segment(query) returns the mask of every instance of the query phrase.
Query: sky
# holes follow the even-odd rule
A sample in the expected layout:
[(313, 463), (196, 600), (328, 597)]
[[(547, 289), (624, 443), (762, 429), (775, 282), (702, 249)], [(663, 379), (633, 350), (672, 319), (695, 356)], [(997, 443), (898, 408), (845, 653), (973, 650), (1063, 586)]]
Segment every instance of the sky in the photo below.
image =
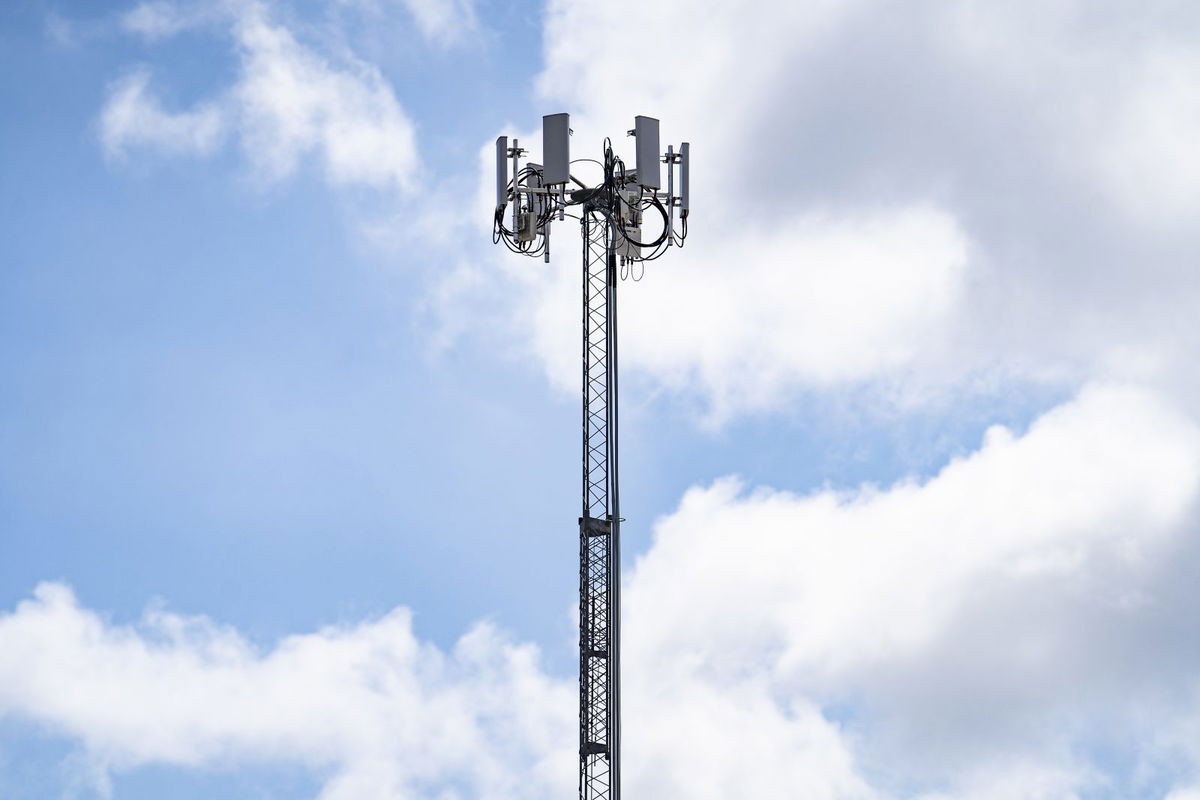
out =
[(687, 243), (621, 286), (625, 794), (630, 797), (803, 797), (833, 800), (1200, 799), (1200, 327), (1200, 6), (1180, 1), (714, 3), (703, 0), (513, 3), (484, 0), (129, 0), (117, 3), (9, 0), (0, 12), (0, 797), (441, 800), (566, 797), (575, 791), (580, 265), (564, 224), (550, 262), (519, 258), (490, 242), (494, 137), (515, 135), (537, 160), (542, 113), (571, 113), (573, 157), (598, 157), (606, 135), (628, 159), (633, 116), (658, 116), (664, 143), (691, 142), (693, 205)]

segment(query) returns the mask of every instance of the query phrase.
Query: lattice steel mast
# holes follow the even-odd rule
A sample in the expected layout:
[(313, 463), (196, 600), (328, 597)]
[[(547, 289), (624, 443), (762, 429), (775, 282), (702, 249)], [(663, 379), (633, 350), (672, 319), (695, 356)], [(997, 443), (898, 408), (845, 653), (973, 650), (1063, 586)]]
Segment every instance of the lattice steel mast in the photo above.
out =
[[(549, 258), (550, 223), (565, 218), (568, 207), (578, 206), (583, 241), (582, 438), (582, 511), (579, 521), (579, 627), (579, 797), (583, 800), (620, 800), (620, 517), (618, 472), (617, 307), (618, 259), (622, 268), (660, 257), (670, 246), (682, 246), (687, 234), (689, 145), (659, 154), (657, 119), (638, 116), (631, 134), (637, 137), (637, 168), (629, 172), (605, 140), (602, 184), (589, 188), (570, 173), (568, 116), (560, 113), (543, 118), (544, 165), (530, 164), (521, 169), (519, 160), (525, 151), (501, 136), (497, 141), (497, 199), (493, 238), (518, 253)], [(653, 242), (642, 241), (642, 214), (651, 207), (662, 214), (662, 231)], [(660, 193), (660, 162), (668, 165), (668, 191)], [(512, 205), (512, 229), (505, 226), (505, 210)], [(675, 166), (680, 169), (680, 192), (675, 195)], [(681, 231), (675, 231), (675, 209), (680, 209)], [(567, 182), (580, 186), (567, 195)], [(513, 178), (507, 178), (510, 160)]]
[(620, 521), (618, 484), (617, 435), (616, 269), (612, 233), (606, 220), (586, 212), (582, 220), (584, 249), (583, 370), (583, 512), (580, 521), (580, 631), (579, 660), (580, 780), (581, 798), (618, 798), (620, 782), (619, 543)]

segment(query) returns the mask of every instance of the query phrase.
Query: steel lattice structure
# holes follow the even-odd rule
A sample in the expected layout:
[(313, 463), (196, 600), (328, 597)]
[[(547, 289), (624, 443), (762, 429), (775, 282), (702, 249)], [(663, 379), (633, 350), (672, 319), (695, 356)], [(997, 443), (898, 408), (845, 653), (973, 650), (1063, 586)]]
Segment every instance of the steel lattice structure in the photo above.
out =
[[(638, 116), (631, 134), (637, 136), (637, 168), (631, 172), (605, 141), (602, 183), (589, 188), (570, 173), (568, 115), (554, 114), (543, 118), (544, 164), (518, 164), (525, 151), (501, 136), (497, 141), (497, 201), (492, 238), (520, 254), (550, 258), (550, 222), (565, 219), (567, 207), (578, 206), (583, 245), (582, 328), (582, 511), (579, 521), (579, 794), (580, 800), (621, 800), (620, 640), (620, 518), (618, 469), (617, 300), (618, 265), (657, 259), (671, 246), (682, 246), (687, 233), (689, 144), (658, 153), (658, 120)], [(641, 241), (642, 212), (652, 208), (662, 215), (663, 231), (653, 242)], [(668, 191), (659, 193), (660, 163), (667, 163)], [(676, 165), (680, 170), (680, 192), (675, 195), (674, 178)], [(512, 228), (505, 226), (505, 211), (511, 205)], [(682, 231), (675, 232), (675, 212), (678, 207)], [(568, 193), (566, 187), (571, 181), (581, 187)], [(511, 159), (512, 180), (507, 176)]]
[(583, 507), (580, 521), (580, 628), (579, 651), (580, 797), (586, 800), (616, 800), (619, 796), (620, 776), (619, 541), (620, 528), (617, 435), (616, 255), (609, 223), (598, 213), (588, 212), (582, 217), (583, 241)]

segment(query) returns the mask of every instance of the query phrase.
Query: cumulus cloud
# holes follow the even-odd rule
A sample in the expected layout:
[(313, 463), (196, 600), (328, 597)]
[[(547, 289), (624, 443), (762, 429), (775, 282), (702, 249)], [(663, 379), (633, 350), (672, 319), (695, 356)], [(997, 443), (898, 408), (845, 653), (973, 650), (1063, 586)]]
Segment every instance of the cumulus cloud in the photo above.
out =
[[(626, 686), (627, 791), (715, 800), (733, 795), (833, 798), (1067, 797), (1102, 788), (1122, 794), (1171, 783), (1200, 769), (1200, 756), (1186, 734), (1200, 724), (1195, 637), (1196, 504), (1200, 493), (1200, 429), (1159, 396), (1133, 387), (1097, 385), (1039, 419), (1024, 435), (994, 427), (978, 450), (925, 481), (800, 495), (725, 479), (694, 489), (656, 527), (654, 544), (626, 578)], [(34, 720), (80, 742), (91, 764), (116, 772), (152, 762), (191, 766), (280, 760), (330, 770), (322, 797), (551, 797), (571, 792), (574, 758), (574, 682), (545, 675), (534, 651), (484, 625), (467, 634), (448, 654), (415, 639), (408, 612), (286, 639), (265, 653), (210, 621), (151, 611), (137, 626), (117, 626), (80, 607), (66, 588), (48, 583), (0, 621), (0, 713)], [(1121, 774), (1121, 763), (1138, 763), (1134, 776)]]
[(191, 767), (272, 762), (296, 763), (328, 777), (320, 796), (325, 800), (430, 796), (498, 798), (564, 796), (571, 787), (572, 685), (545, 676), (538, 667), (536, 648), (512, 643), (488, 625), (476, 627), (448, 653), (415, 638), (409, 612), (401, 608), (378, 620), (289, 637), (262, 653), (231, 630), (204, 619), (152, 610), (135, 626), (114, 626), (79, 605), (66, 586), (45, 583), (13, 613), (0, 618), (0, 714), (30, 718), (83, 743), (91, 770), (102, 777), (150, 763)]
[[(621, 295), (622, 365), (654, 374), (674, 389), (700, 388), (710, 399), (710, 420), (719, 422), (735, 412), (772, 407), (796, 384), (831, 386), (904, 367), (921, 348), (934, 345), (964, 288), (968, 245), (954, 219), (933, 208), (906, 208), (838, 217), (818, 213), (794, 218), (786, 224), (759, 224), (727, 238), (696, 225), (692, 248), (672, 262), (656, 262), (647, 269), (659, 272)], [(523, 280), (530, 281), (524, 317), (532, 323), (535, 348), (549, 366), (549, 376), (565, 387), (578, 387), (578, 264), (562, 257), (549, 266), (524, 266)]]
[(159, 103), (148, 91), (146, 73), (139, 72), (114, 86), (101, 113), (102, 138), (108, 152), (125, 152), (139, 146), (171, 154), (182, 152), (209, 153), (225, 134), (236, 138), (256, 174), (271, 182), (292, 174), (305, 160), (316, 159), (332, 183), (407, 188), (419, 169), (414, 125), (377, 68), (348, 57), (336, 61), (301, 43), (287, 27), (272, 20), (265, 4), (248, 1), (202, 10), (159, 2), (138, 6), (124, 17), (125, 27), (153, 39), (164, 38), (209, 19), (224, 20), (239, 51), (240, 69), (235, 84), (190, 110), (171, 114), (162, 111)]
[[(1195, 511), (1200, 491), (1200, 429), (1155, 395), (1126, 387), (1096, 386), (1038, 420), (1025, 435), (993, 427), (978, 452), (949, 464), (928, 482), (800, 495), (723, 480), (688, 492), (678, 510), (657, 524), (654, 544), (633, 570), (627, 589), (629, 661), (656, 665), (629, 676), (641, 698), (672, 697), (679, 686), (751, 692), (783, 709), (809, 704), (845, 712), (848, 737), (864, 774), (886, 774), (885, 788), (971, 797), (1064, 797), (1107, 780), (1118, 781), (1111, 763), (1079, 754), (1130, 746), (1126, 735), (1146, 737), (1128, 756), (1147, 765), (1157, 756), (1152, 733), (1169, 719), (1196, 719), (1197, 706), (1164, 712), (1164, 696), (1193, 691), (1200, 652), (1177, 639), (1197, 599), (1186, 575), (1198, 564)], [(630, 703), (629, 739), (671, 735), (648, 699)], [(690, 738), (752, 736), (753, 721), (743, 730), (695, 721)]]
[[(1073, 2), (1039, 4), (929, 3), (903, 8), (871, 0), (774, 5), (750, 15), (735, 4), (552, 1), (547, 7), (544, 63), (535, 92), (547, 111), (571, 111), (576, 156), (596, 155), (603, 135), (618, 135), (617, 151), (629, 149), (620, 135), (636, 112), (660, 116), (664, 142), (693, 142), (692, 247), (648, 266), (646, 281), (625, 291), (622, 331), (628, 365), (668, 387), (701, 398), (718, 417), (783, 407), (804, 390), (904, 386), (897, 396), (926, 396), (972, 384), (977, 377), (1075, 387), (1093, 377), (1180, 384), (1178, 367), (1198, 344), (1194, 326), (1185, 325), (1200, 298), (1192, 257), (1200, 242), (1193, 220), (1200, 203), (1200, 178), (1189, 143), (1200, 137), (1196, 115), (1200, 62), (1192, 45), (1200, 17), (1192, 5), (1162, 2), (1115, 8)], [(545, 273), (523, 265), (508, 271), (522, 310), (514, 325), (549, 371), (564, 386), (576, 370), (565, 359), (565, 289), (548, 287)], [(862, 261), (814, 259), (811, 242), (853, 235), (875, 268), (861, 270)], [(634, 55), (629, 37), (597, 36), (602, 29), (644, 32), (654, 55)], [(925, 235), (894, 243), (897, 226), (883, 220), (926, 220)], [(575, 235), (560, 224), (557, 254), (565, 273), (578, 267), (568, 245)], [(849, 304), (843, 262), (856, 263), (858, 301)], [(682, 312), (670, 295), (702, 300)], [(893, 292), (892, 280), (911, 280), (906, 291)], [(787, 322), (768, 309), (794, 308)]]
[[(693, 140), (693, 215), (688, 248), (647, 267), (647, 279), (622, 295), (623, 363), (681, 392), (694, 391), (706, 399), (710, 423), (736, 414), (773, 408), (799, 387), (845, 385), (905, 371), (920, 351), (944, 338), (968, 278), (968, 238), (955, 216), (924, 196), (859, 208), (813, 205), (802, 208), (775, 207), (766, 215), (753, 197), (781, 160), (791, 157), (786, 129), (751, 142), (746, 135), (757, 106), (782, 101), (777, 84), (788, 53), (811, 45), (855, 4), (794, 4), (751, 15), (718, 3), (702, 8), (668, 3), (639, 9), (558, 2), (547, 8), (546, 63), (538, 88), (546, 103), (571, 109), (576, 157), (596, 156), (603, 135), (628, 128), (633, 113), (649, 113), (662, 118), (664, 141)], [(534, 345), (556, 383), (572, 387), (579, 381), (569, 331), (578, 266), (560, 235), (560, 257), (554, 277), (526, 283), (522, 318), (530, 328)], [(624, 39), (590, 34), (614, 27), (655, 32), (663, 69), (623, 53)]]
[[(757, 619), (782, 626), (776, 633), (788, 644), (781, 662), (821, 674), (927, 645), (954, 612), (953, 599), (965, 599), (984, 571), (1014, 583), (1079, 573), (1091, 547), (1135, 560), (1179, 522), (1200, 481), (1200, 436), (1194, 426), (1135, 389), (1090, 388), (1077, 401), (1049, 412), (1023, 438), (1000, 426), (990, 429), (979, 452), (950, 464), (926, 484), (903, 483), (886, 490), (867, 488), (842, 494), (826, 490), (807, 497), (761, 489), (745, 496), (738, 481), (728, 479), (686, 495), (676, 513), (659, 525), (653, 551), (640, 561), (632, 581), (630, 603), (655, 608), (661, 625), (645, 633), (658, 646), (681, 647), (701, 629), (725, 628), (720, 638), (758, 634), (743, 626), (750, 607), (768, 611)], [(706, 669), (721, 669), (721, 652), (698, 653)], [(676, 588), (708, 583), (714, 589), (698, 598)], [(725, 549), (729, 555), (717, 562), (696, 561), (717, 556)], [(640, 597), (643, 585), (662, 595)]]

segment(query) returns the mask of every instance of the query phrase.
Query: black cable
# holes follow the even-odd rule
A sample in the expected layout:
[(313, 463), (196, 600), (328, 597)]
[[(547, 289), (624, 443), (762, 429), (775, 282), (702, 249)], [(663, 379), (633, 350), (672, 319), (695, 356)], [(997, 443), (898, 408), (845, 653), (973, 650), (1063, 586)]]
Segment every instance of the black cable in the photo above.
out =
[(663, 231), (655, 241), (647, 243), (638, 241), (627, 235), (621, 227), (617, 225), (617, 230), (626, 241), (636, 246), (641, 247), (656, 248), (663, 243), (667, 239), (669, 231), (669, 219), (666, 210), (656, 196), (647, 197), (644, 202), (650, 202), (653, 206), (657, 208), (663, 217), (664, 227)]

